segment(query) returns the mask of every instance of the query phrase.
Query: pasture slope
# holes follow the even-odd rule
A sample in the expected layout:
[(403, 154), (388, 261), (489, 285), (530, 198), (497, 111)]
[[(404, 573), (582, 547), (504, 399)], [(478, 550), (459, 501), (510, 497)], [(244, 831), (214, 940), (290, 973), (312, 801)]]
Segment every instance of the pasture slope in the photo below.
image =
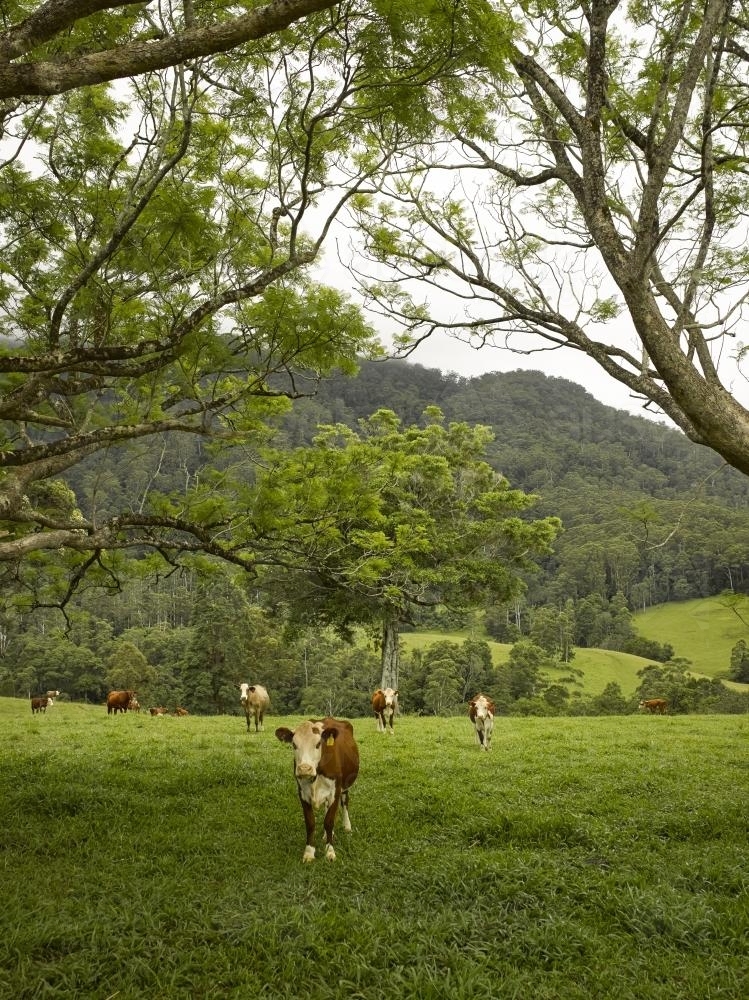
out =
[[(672, 645), (675, 656), (691, 660), (694, 675), (710, 677), (725, 677), (729, 669), (731, 650), (740, 638), (749, 643), (749, 598), (736, 594), (731, 603), (722, 597), (715, 597), (658, 605), (635, 614), (633, 620), (638, 633), (643, 637)], [(598, 695), (611, 682), (618, 683), (625, 697), (633, 696), (640, 682), (638, 674), (651, 660), (612, 650), (577, 648), (570, 668), (581, 672), (576, 678), (576, 690), (587, 695)], [(488, 639), (478, 620), (476, 626), (455, 633), (425, 632), (406, 633), (401, 637), (405, 650), (420, 649), (440, 641), (462, 642), (469, 638), (487, 640), (496, 666), (507, 661), (511, 646)], [(546, 672), (550, 680), (559, 681), (571, 672), (561, 665), (558, 670)], [(749, 692), (749, 685), (729, 683), (729, 687)]]
[(715, 597), (657, 605), (634, 615), (634, 623), (642, 636), (671, 644), (677, 657), (684, 657), (692, 662), (695, 673), (710, 677), (725, 675), (729, 668), (732, 647), (742, 638), (749, 645), (749, 597), (733, 594), (730, 599)]
[[(640, 682), (637, 672), (651, 661), (630, 654), (609, 650), (576, 648), (574, 658), (569, 665), (561, 665), (556, 669), (543, 672), (551, 680), (565, 683), (568, 687), (588, 695), (600, 694), (609, 682), (615, 682), (619, 684), (623, 694), (628, 697), (633, 695)], [(454, 633), (424, 632), (405, 633), (400, 637), (405, 650), (420, 649), (441, 641), (447, 641), (462, 644), (467, 638), (480, 639), (487, 642), (491, 651), (493, 664), (499, 665), (507, 661), (512, 646), (488, 639), (481, 628)], [(568, 676), (574, 671), (574, 685), (564, 680)]]
[(302, 865), (303, 823), (294, 785), (290, 748), (273, 737), (280, 718), (266, 720), (266, 732), (247, 734), (242, 717), (107, 716), (104, 708), (58, 702), (53, 711), (32, 717), (26, 700), (0, 699), (0, 830), (3, 872), (0, 912), (0, 999), (5, 1000), (249, 1000), (404, 1000), (742, 1000), (749, 995), (746, 802), (749, 719), (745, 716), (618, 717), (569, 719), (499, 718), (492, 752), (478, 750), (467, 718), (398, 718), (394, 737), (376, 734), (374, 718), (353, 720), (363, 765), (351, 795), (352, 835), (338, 834), (338, 862)]

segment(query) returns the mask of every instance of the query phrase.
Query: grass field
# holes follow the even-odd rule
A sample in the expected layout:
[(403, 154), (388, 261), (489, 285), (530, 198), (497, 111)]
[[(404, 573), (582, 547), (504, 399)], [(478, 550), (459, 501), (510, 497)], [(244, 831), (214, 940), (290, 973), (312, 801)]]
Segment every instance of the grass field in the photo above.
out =
[(730, 664), (731, 650), (740, 638), (749, 644), (749, 597), (736, 596), (737, 606), (733, 611), (724, 599), (716, 597), (659, 605), (638, 613), (634, 617), (635, 625), (641, 636), (672, 644), (676, 656), (684, 657), (692, 661), (695, 673), (713, 677), (726, 672)]
[(264, 733), (247, 735), (241, 718), (107, 717), (103, 708), (59, 703), (46, 715), (32, 717), (27, 702), (0, 698), (0, 829), (3, 873), (0, 906), (0, 997), (4, 1000), (63, 997), (103, 1000), (245, 998), (510, 1000), (741, 1000), (749, 995), (749, 900), (747, 894), (747, 716), (497, 719), (494, 748), (488, 755), (477, 748), (467, 719), (398, 718), (395, 737), (377, 735), (373, 719), (353, 720), (363, 763), (351, 796), (352, 835), (338, 834), (338, 861), (302, 865), (303, 823), (291, 771), (291, 750), (272, 735), (281, 719), (270, 719)]

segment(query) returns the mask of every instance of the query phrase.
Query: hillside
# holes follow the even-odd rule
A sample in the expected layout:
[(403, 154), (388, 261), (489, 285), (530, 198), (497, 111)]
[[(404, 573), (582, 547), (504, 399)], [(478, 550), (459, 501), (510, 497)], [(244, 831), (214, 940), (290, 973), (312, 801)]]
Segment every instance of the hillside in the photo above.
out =
[[(562, 683), (571, 690), (584, 695), (598, 695), (612, 682), (618, 683), (624, 696), (632, 696), (641, 680), (636, 674), (650, 661), (626, 653), (609, 650), (580, 648), (575, 650), (574, 660), (569, 666), (561, 664), (558, 670), (544, 672), (549, 680)], [(405, 650), (421, 649), (434, 643), (445, 641), (461, 643), (470, 635), (466, 632), (446, 633), (425, 631), (402, 634), (401, 640)], [(496, 642), (474, 632), (471, 637), (486, 640), (491, 650), (493, 663), (497, 665), (506, 662), (511, 647), (507, 644)], [(569, 683), (570, 670), (581, 671), (580, 677), (575, 674), (575, 683)]]
[[(691, 660), (695, 675), (724, 678), (729, 667), (731, 650), (739, 639), (749, 642), (749, 597), (737, 597), (738, 603), (733, 610), (725, 598), (715, 597), (660, 605), (634, 615), (634, 623), (639, 635), (673, 646), (675, 656)], [(651, 661), (625, 653), (606, 649), (576, 648), (572, 667), (583, 672), (573, 689), (585, 695), (599, 695), (609, 683), (617, 682), (625, 696), (632, 696), (640, 682), (638, 672)], [(421, 649), (433, 643), (445, 640), (460, 643), (470, 636), (487, 640), (495, 664), (505, 663), (511, 646), (493, 641), (473, 629), (449, 634), (431, 631), (407, 633), (400, 637), (406, 650)], [(550, 680), (559, 680), (569, 675), (569, 668), (561, 665), (557, 671), (546, 673)], [(736, 690), (749, 691), (749, 685), (731, 683)]]
[(725, 675), (730, 663), (731, 648), (742, 638), (749, 643), (749, 597), (737, 595), (738, 603), (733, 611), (724, 598), (716, 597), (657, 605), (635, 615), (635, 625), (640, 635), (672, 645), (676, 656), (688, 659), (693, 663), (695, 673), (713, 677)]

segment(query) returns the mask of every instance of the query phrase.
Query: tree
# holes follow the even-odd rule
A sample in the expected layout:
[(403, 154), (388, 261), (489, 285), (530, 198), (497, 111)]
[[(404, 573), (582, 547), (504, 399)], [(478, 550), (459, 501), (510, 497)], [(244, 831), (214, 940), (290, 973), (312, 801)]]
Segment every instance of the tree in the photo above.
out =
[(512, 699), (531, 698), (536, 694), (539, 686), (541, 671), (545, 668), (553, 665), (554, 661), (543, 648), (528, 640), (521, 640), (511, 647), (507, 667), (509, 674), (509, 690)]
[[(345, 203), (371, 184), (398, 145), (423, 138), (429, 97), (420, 83), (454, 70), (461, 56), (461, 14), (439, 0), (382, 15), (367, 5), (281, 0), (232, 20), (223, 8), (187, 6), (173, 21), (167, 7), (120, 4), (115, 18), (104, 3), (71, 0), (65, 4), (50, 2), (8, 27), (3, 37), (6, 59), (5, 75), (48, 75), (54, 56), (55, 90), (73, 86), (64, 73), (76, 65), (118, 60), (111, 53), (129, 53), (154, 54), (171, 39), (180, 60), (197, 51), (182, 44), (196, 36), (239, 40), (231, 25), (256, 23), (258, 32), (275, 31), (314, 10), (335, 6), (335, 12), (302, 21), (237, 54), (189, 61), (118, 85), (80, 88), (47, 100), (6, 104), (0, 186), (0, 561), (3, 585), (32, 588), (40, 574), (22, 570), (33, 556), (53, 551), (58, 578), (45, 577), (50, 603), (67, 601), (85, 576), (116, 590), (123, 566), (111, 554), (122, 549), (156, 552), (173, 565), (184, 553), (207, 553), (254, 571), (251, 541), (241, 529), (247, 504), (241, 493), (267, 425), (292, 400), (313, 392), (321, 378), (334, 371), (354, 372), (359, 358), (381, 351), (373, 331), (343, 294), (325, 286), (310, 271)], [(161, 473), (179, 435), (201, 441), (212, 469), (190, 469), (182, 490), (164, 489)], [(140, 467), (139, 494), (109, 508), (101, 484), (103, 456)], [(95, 457), (75, 491), (61, 478)], [(231, 446), (240, 460), (218, 462), (216, 453)], [(164, 34), (162, 41), (141, 37), (152, 28)], [(425, 28), (412, 39), (410, 16)]]
[(731, 651), (729, 676), (734, 681), (745, 683), (749, 683), (749, 653), (746, 642), (742, 639), (733, 646)]
[(156, 677), (156, 672), (139, 649), (131, 642), (124, 640), (119, 640), (114, 643), (112, 651), (106, 663), (106, 679), (111, 688), (122, 690), (139, 690), (152, 684)]
[(0, 98), (17, 98), (32, 95), (53, 95), (79, 87), (129, 77), (183, 63), (194, 58), (222, 52), (278, 32), (310, 14), (337, 6), (334, 0), (276, 0), (243, 14), (228, 15), (213, 4), (194, 7), (192, 3), (165, 2), (156, 6), (128, 0), (46, 0), (29, 13), (27, 5), (11, 8), (4, 18), (4, 30), (0, 44)]
[(437, 329), (447, 330), (479, 347), (490, 344), (525, 354), (566, 348), (587, 356), (644, 402), (667, 414), (692, 441), (712, 448), (730, 464), (749, 475), (749, 411), (733, 392), (735, 369), (730, 360), (743, 364), (749, 348), (738, 339), (746, 313), (749, 253), (746, 248), (747, 154), (748, 13), (745, 5), (722, 0), (668, 0), (624, 6), (613, 0), (595, 0), (585, 5), (486, 2), (475, 52), (477, 64), (461, 95), (447, 98), (431, 142), (407, 149), (373, 197), (356, 201), (357, 221), (366, 236), (360, 259), (352, 264), (375, 308), (402, 322), (404, 354)]
[(368, 626), (380, 636), (382, 656), (382, 686), (398, 687), (398, 633), (415, 608), (443, 605), (456, 609), (482, 606), (489, 598), (505, 600), (522, 589), (521, 572), (534, 568), (533, 557), (548, 552), (560, 525), (555, 517), (530, 521), (525, 514), (535, 498), (514, 489), (482, 459), (492, 435), (486, 427), (457, 423), (445, 424), (440, 410), (434, 406), (425, 411), (425, 426), (402, 428), (394, 412), (382, 409), (360, 424), (359, 432), (340, 424), (322, 427), (312, 447), (277, 453), (265, 474), (259, 476), (251, 515), (257, 536), (273, 549), (283, 538), (286, 554), (283, 567), (270, 566), (262, 584), (277, 599), (289, 603), (291, 617), (306, 624), (335, 624), (345, 635), (355, 624)]

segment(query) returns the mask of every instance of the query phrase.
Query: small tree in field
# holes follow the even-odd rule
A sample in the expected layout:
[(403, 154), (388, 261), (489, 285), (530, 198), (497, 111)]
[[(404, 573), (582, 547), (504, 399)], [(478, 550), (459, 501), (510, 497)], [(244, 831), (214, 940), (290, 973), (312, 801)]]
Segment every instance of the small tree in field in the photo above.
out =
[(556, 517), (530, 521), (526, 513), (534, 498), (514, 489), (484, 461), (484, 451), (492, 436), (489, 428), (458, 423), (445, 424), (438, 407), (426, 410), (424, 426), (402, 428), (394, 412), (382, 409), (360, 424), (359, 432), (342, 425), (322, 427), (312, 447), (277, 455), (270, 470), (261, 478), (251, 515), (257, 536), (272, 547), (284, 539), (286, 557), (282, 572), (270, 570), (265, 581), (270, 591), (287, 602), (292, 618), (305, 623), (332, 624), (345, 632), (358, 624), (376, 631), (382, 648), (382, 686), (398, 686), (398, 630), (415, 608), (442, 605), (459, 610), (484, 605), (488, 599), (505, 600), (522, 589), (521, 572), (533, 568), (533, 556), (547, 553), (560, 525)]

